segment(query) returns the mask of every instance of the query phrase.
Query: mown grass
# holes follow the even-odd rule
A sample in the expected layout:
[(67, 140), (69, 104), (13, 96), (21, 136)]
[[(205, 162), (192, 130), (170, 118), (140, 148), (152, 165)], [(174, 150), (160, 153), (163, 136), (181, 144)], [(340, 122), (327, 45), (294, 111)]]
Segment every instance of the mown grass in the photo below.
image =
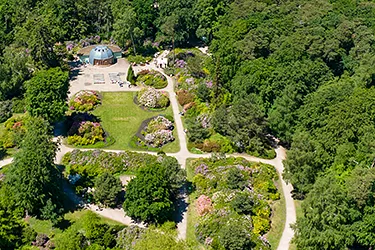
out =
[(274, 201), (271, 205), (272, 211), (271, 224), (271, 228), (269, 232), (267, 234), (267, 238), (271, 245), (271, 249), (277, 249), (279, 243), (284, 229), (286, 217), (286, 215), (285, 198), (283, 194), (281, 185), (281, 181), (282, 180), (278, 179), (275, 184), (280, 194), (280, 199), (276, 201)]
[[(140, 148), (135, 146), (131, 143), (133, 138), (142, 122), (148, 118), (161, 114), (173, 116), (173, 112), (170, 106), (166, 110), (160, 111), (146, 111), (137, 106), (133, 101), (134, 95), (136, 93), (128, 92), (102, 92), (103, 97), (102, 104), (93, 111), (93, 114), (99, 118), (104, 129), (108, 132), (110, 136), (114, 138), (115, 142), (107, 147), (107, 149), (132, 150), (143, 150)], [(179, 143), (176, 128), (174, 134), (176, 140), (162, 147), (161, 150), (165, 152), (179, 152)]]

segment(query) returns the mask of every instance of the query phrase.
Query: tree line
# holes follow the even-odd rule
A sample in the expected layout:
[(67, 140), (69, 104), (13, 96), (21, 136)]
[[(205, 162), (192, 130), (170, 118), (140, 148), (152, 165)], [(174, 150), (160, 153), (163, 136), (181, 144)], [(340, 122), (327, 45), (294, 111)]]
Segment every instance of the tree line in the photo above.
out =
[(264, 113), (268, 131), (280, 139), (289, 149), (286, 157), (284, 178), (293, 184), (295, 198), (305, 199), (303, 206), (303, 218), (299, 218), (295, 227), (296, 235), (295, 240), (298, 249), (337, 249), (356, 248), (371, 249), (375, 244), (372, 240), (374, 231), (370, 220), (374, 205), (373, 200), (375, 179), (373, 178), (374, 156), (374, 70), (372, 66), (375, 57), (373, 36), (375, 24), (371, 17), (375, 10), (375, 5), (369, 1), (327, 1), (323, 0), (282, 2), (278, 1), (254, 1), (240, 0), (231, 3), (226, 13), (220, 20), (210, 47), (216, 67), (217, 84), (228, 90), (234, 103), (250, 98)]

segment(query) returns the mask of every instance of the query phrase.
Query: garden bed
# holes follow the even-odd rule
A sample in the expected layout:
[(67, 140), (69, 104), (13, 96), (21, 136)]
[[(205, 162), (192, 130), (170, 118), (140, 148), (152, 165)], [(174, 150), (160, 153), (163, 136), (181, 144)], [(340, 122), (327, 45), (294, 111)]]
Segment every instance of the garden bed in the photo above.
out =
[(164, 100), (165, 106), (161, 107), (147, 107), (143, 105), (143, 104), (138, 101), (141, 90), (139, 93), (138, 91), (136, 95), (134, 95), (133, 102), (143, 110), (153, 112), (163, 111), (167, 109), (170, 103), (168, 94), (166, 93), (162, 93), (163, 97), (168, 98), (168, 100), (166, 103)]
[[(231, 228), (241, 228), (244, 232), (251, 233), (251, 240), (259, 247), (263, 247), (267, 250), (267, 241), (263, 235), (267, 232), (273, 233), (272, 243), (277, 244), (280, 236), (279, 229), (284, 227), (280, 224), (276, 231), (269, 230), (270, 222), (270, 217), (272, 213), (281, 211), (272, 210), (279, 203), (279, 194), (274, 184), (277, 179), (277, 174), (273, 167), (268, 165), (257, 163), (252, 163), (240, 158), (235, 158), (231, 157), (226, 159), (189, 159), (187, 162), (187, 175), (188, 181), (192, 182), (194, 186), (190, 189), (189, 201), (187, 233), (187, 241), (197, 249), (210, 249), (210, 245), (218, 246), (224, 243), (219, 239), (223, 232), (221, 228), (228, 227), (225, 223), (230, 221), (234, 222)], [(244, 206), (244, 202), (239, 202), (241, 196), (251, 196), (254, 204), (250, 206)], [(227, 173), (234, 170), (238, 171), (238, 176), (243, 176), (240, 178), (230, 178)], [(279, 214), (272, 214), (272, 221), (280, 217)], [(235, 185), (243, 185), (243, 188), (232, 186)]]
[[(167, 144), (172, 142), (176, 139), (175, 138), (173, 134), (174, 128), (173, 122), (173, 117), (167, 116), (167, 117), (158, 115), (160, 116), (155, 116), (147, 119), (143, 121), (137, 132), (133, 141), (137, 146), (141, 148), (146, 149), (153, 151), (159, 151), (161, 147), (166, 145)], [(158, 146), (154, 145), (150, 145), (150, 143), (155, 143), (151, 140), (147, 138), (154, 133), (157, 133), (161, 131), (165, 131), (166, 129), (170, 139), (166, 138), (166, 140), (156, 144), (158, 144)], [(149, 128), (150, 124), (154, 123), (156, 122), (161, 123), (159, 122), (165, 123), (166, 122), (170, 125), (163, 126), (163, 128), (161, 128), (155, 131), (149, 131)], [(158, 124), (155, 125), (158, 126)]]
[(137, 85), (155, 87), (153, 88), (160, 89), (165, 88), (168, 84), (166, 77), (161, 73), (157, 71), (153, 70), (143, 70), (137, 73), (136, 82)]

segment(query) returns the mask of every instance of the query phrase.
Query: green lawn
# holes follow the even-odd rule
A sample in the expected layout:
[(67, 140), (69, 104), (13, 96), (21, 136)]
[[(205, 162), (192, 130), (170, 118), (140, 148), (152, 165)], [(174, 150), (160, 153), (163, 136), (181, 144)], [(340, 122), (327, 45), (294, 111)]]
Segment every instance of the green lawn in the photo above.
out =
[[(113, 144), (107, 147), (109, 149), (132, 150), (141, 150), (131, 145), (132, 138), (136, 133), (141, 123), (146, 119), (161, 114), (169, 115), (173, 116), (173, 112), (170, 106), (165, 111), (146, 111), (134, 104), (133, 99), (135, 93), (131, 92), (102, 92), (103, 97), (102, 104), (93, 111), (93, 114), (101, 119), (101, 123), (104, 128), (115, 140)], [(176, 128), (174, 134), (176, 140), (173, 142), (166, 145), (161, 149), (165, 152), (179, 152), (179, 143)]]
[(286, 218), (285, 198), (282, 191), (281, 185), (281, 181), (280, 179), (275, 183), (280, 195), (280, 199), (276, 201), (271, 204), (272, 211), (271, 224), (271, 228), (269, 232), (267, 234), (267, 238), (271, 245), (271, 249), (277, 249), (280, 240), (283, 232)]

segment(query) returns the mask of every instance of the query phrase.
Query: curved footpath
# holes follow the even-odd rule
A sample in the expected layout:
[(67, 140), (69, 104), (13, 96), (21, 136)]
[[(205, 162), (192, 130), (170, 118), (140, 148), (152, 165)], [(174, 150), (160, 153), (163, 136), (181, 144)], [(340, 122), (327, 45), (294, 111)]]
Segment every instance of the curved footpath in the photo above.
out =
[[(227, 156), (242, 157), (249, 161), (256, 162), (260, 162), (272, 165), (275, 167), (281, 180), (283, 192), (285, 198), (286, 210), (286, 219), (283, 233), (278, 246), (277, 250), (285, 250), (289, 249), (290, 242), (294, 234), (294, 233), (289, 224), (295, 223), (296, 217), (294, 202), (291, 195), (292, 187), (283, 180), (282, 175), (284, 168), (282, 161), (285, 159), (286, 151), (283, 147), (280, 146), (275, 150), (277, 155), (276, 158), (271, 160), (254, 157), (246, 154), (231, 154)], [(161, 69), (157, 68), (154, 64), (143, 66), (135, 66), (133, 71), (137, 72), (143, 69), (151, 69), (156, 70), (165, 75), (168, 81), (168, 85), (163, 90), (168, 92), (169, 95), (180, 144), (180, 151), (176, 153), (167, 153), (167, 155), (175, 157), (181, 165), (182, 169), (186, 167), (186, 160), (189, 158), (206, 158), (211, 157), (211, 154), (194, 154), (189, 152), (187, 148), (187, 139), (184, 131), (183, 124), (181, 119), (179, 107), (174, 89), (174, 83), (173, 79), (165, 74)], [(128, 225), (134, 223), (128, 216), (124, 215), (124, 211), (121, 209), (98, 209), (95, 205), (90, 205), (88, 208), (101, 215)], [(61, 144), (59, 138), (55, 137), (53, 140), (60, 143), (57, 153), (55, 161), (57, 164), (61, 163), (63, 155), (75, 149)], [(186, 239), (187, 223), (187, 211), (183, 211), (183, 220), (177, 225), (178, 229), (178, 237), (181, 239)], [(4, 160), (0, 161), (0, 168), (11, 163), (13, 158), (9, 158)], [(111, 150), (101, 149), (105, 151), (116, 152), (123, 152), (123, 150)], [(156, 154), (155, 152), (135, 151), (142, 153)], [(188, 204), (186, 192), (183, 197)], [(169, 52), (165, 51), (161, 56), (165, 56)], [(80, 149), (86, 151), (94, 149)], [(143, 227), (143, 224), (136, 224)]]

